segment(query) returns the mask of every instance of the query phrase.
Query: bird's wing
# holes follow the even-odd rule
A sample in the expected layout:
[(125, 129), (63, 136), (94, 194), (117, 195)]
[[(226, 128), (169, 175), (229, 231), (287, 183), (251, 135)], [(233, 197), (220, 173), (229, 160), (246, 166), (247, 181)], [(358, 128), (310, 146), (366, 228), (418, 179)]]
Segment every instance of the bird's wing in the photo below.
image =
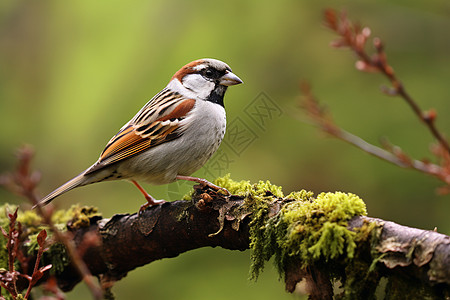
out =
[(195, 103), (194, 99), (183, 98), (180, 94), (164, 89), (145, 105), (136, 115), (132, 120), (128, 123), (110, 140), (101, 154), (99, 159), (85, 174), (93, 173), (110, 165), (136, 155), (158, 145), (175, 139), (182, 135), (184, 131), (180, 127), (180, 123), (194, 107)]

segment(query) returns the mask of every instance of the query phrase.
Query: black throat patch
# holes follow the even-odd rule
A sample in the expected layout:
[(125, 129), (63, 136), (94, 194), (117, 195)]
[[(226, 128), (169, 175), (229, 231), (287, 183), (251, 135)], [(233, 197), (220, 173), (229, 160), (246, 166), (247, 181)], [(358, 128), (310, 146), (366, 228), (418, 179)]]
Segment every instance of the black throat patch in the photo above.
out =
[(224, 95), (227, 89), (227, 87), (219, 84), (216, 84), (214, 89), (211, 93), (206, 100), (212, 102), (212, 103), (216, 103), (224, 107)]

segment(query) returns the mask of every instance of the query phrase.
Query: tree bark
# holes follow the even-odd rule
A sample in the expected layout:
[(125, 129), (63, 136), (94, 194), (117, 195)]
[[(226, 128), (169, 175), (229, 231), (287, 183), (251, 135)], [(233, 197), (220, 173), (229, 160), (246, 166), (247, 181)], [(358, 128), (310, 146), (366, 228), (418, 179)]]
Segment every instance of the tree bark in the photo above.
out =
[[(118, 214), (109, 219), (92, 218), (89, 227), (71, 228), (77, 248), (93, 275), (100, 276), (104, 282), (112, 282), (122, 279), (129, 271), (159, 259), (175, 257), (184, 252), (197, 248), (209, 246), (241, 251), (249, 249), (251, 212), (239, 211), (244, 203), (244, 198), (237, 196), (224, 196), (211, 191), (197, 190), (192, 201), (174, 201), (151, 207), (140, 214)], [(356, 230), (366, 224), (375, 222), (378, 238), (361, 242), (357, 247), (359, 252), (358, 259), (365, 259), (369, 264), (375, 262), (378, 276), (397, 276), (408, 281), (417, 282), (431, 289), (434, 295), (450, 296), (450, 237), (436, 232), (407, 227), (391, 222), (363, 216), (356, 216), (348, 222), (348, 229)], [(326, 271), (326, 263), (322, 262), (315, 266), (305, 268), (293, 259), (293, 265), (289, 266), (285, 276), (287, 289), (293, 291), (300, 280), (310, 277), (319, 278), (322, 282), (330, 278)], [(58, 285), (65, 291), (71, 290), (81, 279), (73, 267), (69, 264), (62, 273), (57, 275)], [(271, 204), (269, 215), (275, 217), (287, 199), (275, 199)], [(326, 298), (323, 293), (330, 295), (331, 285), (327, 283), (327, 287), (317, 298)], [(314, 282), (309, 290), (314, 300)], [(337, 273), (342, 272), (344, 282), (346, 270), (342, 269)]]

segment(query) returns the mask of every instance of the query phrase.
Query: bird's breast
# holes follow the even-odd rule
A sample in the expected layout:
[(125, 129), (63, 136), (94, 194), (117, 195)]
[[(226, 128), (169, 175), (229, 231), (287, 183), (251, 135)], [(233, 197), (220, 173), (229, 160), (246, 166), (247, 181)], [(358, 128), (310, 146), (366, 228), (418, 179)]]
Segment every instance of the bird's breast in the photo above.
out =
[(220, 145), (225, 133), (226, 125), (226, 116), (224, 108), (221, 106), (207, 101), (197, 100), (194, 107), (180, 123), (180, 130), (182, 133), (179, 137), (171, 141), (156, 146), (130, 159), (124, 165), (122, 171), (129, 174), (133, 174), (132, 178), (155, 184), (166, 184), (174, 181), (177, 175), (189, 175), (201, 168), (216, 151)]

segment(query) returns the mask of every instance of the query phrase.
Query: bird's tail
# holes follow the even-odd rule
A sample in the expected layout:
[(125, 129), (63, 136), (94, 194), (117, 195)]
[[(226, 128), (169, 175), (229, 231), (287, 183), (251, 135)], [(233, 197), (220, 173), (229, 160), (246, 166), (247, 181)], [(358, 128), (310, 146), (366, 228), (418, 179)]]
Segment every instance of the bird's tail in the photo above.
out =
[(53, 199), (77, 187), (85, 185), (89, 183), (84, 175), (85, 172), (82, 172), (82, 173), (75, 177), (70, 180), (56, 189), (46, 196), (40, 200), (38, 204), (36, 204), (31, 208), (33, 209), (39, 205), (40, 206), (44, 206), (51, 202)]

